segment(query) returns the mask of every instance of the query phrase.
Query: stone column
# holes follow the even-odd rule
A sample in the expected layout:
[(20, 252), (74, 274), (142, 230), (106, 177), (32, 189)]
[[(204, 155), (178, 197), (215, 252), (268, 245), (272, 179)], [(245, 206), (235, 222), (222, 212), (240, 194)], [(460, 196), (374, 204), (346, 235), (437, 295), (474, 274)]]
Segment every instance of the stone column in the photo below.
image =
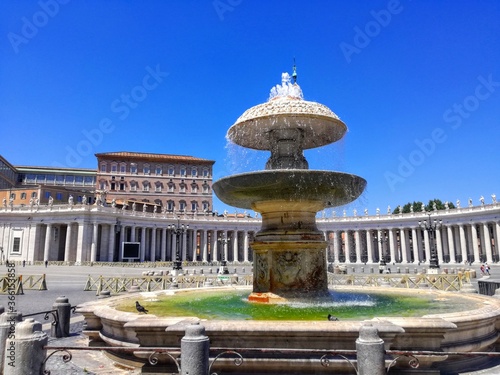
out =
[(161, 259), (162, 261), (166, 261), (167, 240), (167, 230), (166, 228), (162, 228), (161, 235)]
[(66, 238), (65, 243), (64, 261), (67, 262), (71, 261), (71, 249), (72, 229), (72, 224), (71, 222), (67, 224)]
[(435, 243), (438, 260), (438, 263), (441, 264), (443, 263), (443, 252), (442, 243), (441, 228), (436, 228), (435, 235)]
[(53, 225), (51, 224), (47, 224), (46, 231), (45, 241), (44, 252), (44, 261), (46, 261), (50, 260), (50, 246), (52, 238), (52, 231)]
[(370, 263), (374, 262), (373, 251), (373, 239), (372, 232), (369, 228), (366, 232), (367, 249), (368, 263)]
[(471, 231), (472, 247), (473, 248), (474, 260), (476, 262), (481, 262), (478, 243), (478, 237), (477, 228), (475, 223), (473, 223), (470, 227)]
[(483, 223), (483, 231), (484, 245), (484, 249), (486, 253), (486, 260), (489, 264), (493, 262), (492, 252), (491, 241), (490, 233), (488, 225), (488, 223)]
[(356, 230), (354, 233), (355, 246), (356, 258), (356, 262), (357, 264), (361, 264), (362, 263), (361, 256), (361, 243), (359, 230)]
[(453, 229), (451, 225), (450, 225), (448, 226), (447, 227), (447, 234), (448, 246), (450, 257), (450, 263), (456, 263), (456, 255), (454, 242)]
[(108, 247), (108, 249), (107, 262), (113, 262), (114, 260), (115, 245), (116, 239), (115, 226), (112, 224), (110, 224), (109, 227)]
[(93, 225), (92, 240), (91, 247), (90, 260), (91, 262), (95, 262), (96, 260), (98, 235), (98, 223), (94, 223)]
[(244, 234), (244, 242), (243, 247), (244, 245), (243, 254), (244, 252), (244, 257), (243, 261), (248, 263), (249, 259), (249, 236), (248, 231), (245, 231)]
[(187, 255), (187, 232), (190, 230), (185, 230), (182, 234), (182, 238), (181, 257), (181, 261), (183, 261), (187, 260), (186, 253)]
[(500, 250), (499, 246), (500, 236), (500, 222), (495, 222), (495, 250), (496, 260), (498, 260), (500, 256)]
[(398, 260), (396, 256), (396, 249), (397, 245), (396, 242), (395, 229), (389, 229), (389, 238), (390, 252), (391, 262), (395, 263)]
[(403, 228), (400, 231), (401, 251), (401, 258), (402, 256), (401, 262), (405, 264), (408, 264), (408, 249), (407, 245), (409, 242), (409, 235), (407, 230)]
[(233, 251), (233, 262), (239, 262), (239, 258), (238, 249), (239, 245), (238, 240), (238, 231), (236, 230), (234, 231), (233, 232), (233, 239), (232, 243)]
[(203, 262), (207, 262), (208, 260), (208, 251), (207, 234), (207, 230), (202, 230), (200, 236), (201, 245), (202, 253), (202, 260)]
[(339, 235), (340, 231), (334, 231), (333, 234), (333, 240), (334, 258), (334, 263), (337, 264), (339, 263), (339, 255), (340, 251), (339, 242), (340, 244)]
[(157, 228), (155, 227), (152, 228), (151, 241), (150, 260), (152, 261), (156, 261), (157, 256), (156, 255), (156, 246)]
[(460, 239), (460, 247), (462, 255), (462, 261), (464, 262), (468, 260), (467, 253), (467, 249), (465, 233), (465, 229), (463, 224), (461, 224), (459, 225)]
[(345, 239), (345, 243), (344, 241), (345, 247), (345, 262), (346, 264), (350, 264), (351, 263), (350, 259), (351, 241), (351, 237), (349, 231), (345, 231), (344, 233)]
[(430, 258), (430, 246), (429, 233), (427, 230), (423, 229), (424, 234), (425, 250), (425, 263), (428, 264), (429, 264)]
[(118, 247), (118, 258), (121, 263), (123, 260), (123, 256), (122, 247), (123, 242), (125, 242), (126, 228), (125, 226), (122, 226), (120, 233), (120, 235)]
[[(0, 316), (0, 374), (2, 371), (4, 362), (4, 358), (6, 353), (6, 344), (10, 345), (9, 341), (6, 341), (10, 334), (15, 332), (15, 326), (17, 323), (22, 321), (22, 313), (17, 311), (13, 312), (3, 312)], [(12, 353), (8, 353), (9, 356)]]
[(140, 227), (141, 232), (140, 247), (140, 261), (144, 263), (145, 257), (146, 237), (146, 227), (142, 226), (143, 227)]
[(217, 238), (217, 232), (218, 231), (214, 230), (212, 231), (211, 232), (211, 243), (212, 261), (214, 261), (214, 262), (219, 260), (218, 257)]

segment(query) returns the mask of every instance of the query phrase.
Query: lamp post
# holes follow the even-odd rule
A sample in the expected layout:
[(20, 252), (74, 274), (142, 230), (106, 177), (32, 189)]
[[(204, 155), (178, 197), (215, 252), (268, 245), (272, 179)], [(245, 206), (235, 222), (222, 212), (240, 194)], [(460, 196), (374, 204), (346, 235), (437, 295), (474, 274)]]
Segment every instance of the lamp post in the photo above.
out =
[(182, 269), (182, 262), (180, 259), (180, 237), (186, 232), (189, 227), (189, 225), (180, 224), (180, 220), (179, 219), (177, 225), (171, 224), (167, 226), (167, 229), (173, 233), (176, 237), (176, 251), (175, 258), (173, 262), (173, 270), (176, 271), (181, 271)]
[(380, 257), (379, 272), (382, 273), (386, 270), (386, 263), (384, 251), (384, 243), (387, 243), (387, 237), (385, 232), (381, 232), (381, 236), (378, 237), (376, 241), (381, 245), (379, 245), (380, 253)]
[(227, 262), (225, 259), (225, 249), (226, 245), (230, 242), (230, 238), (229, 240), (225, 232), (224, 234), (219, 236), (218, 241), (219, 244), (222, 245), (221, 260), (221, 266), (218, 273), (221, 274), (229, 274), (229, 271), (227, 266)]
[(435, 235), (436, 229), (442, 227), (442, 220), (437, 221), (435, 218), (433, 222), (431, 219), (431, 213), (426, 211), (426, 215), (428, 215), (428, 219), (418, 222), (420, 228), (427, 230), (430, 236), (431, 245), (430, 248), (430, 255), (429, 268), (435, 270), (435, 271), (440, 268), (437, 255), (435, 244)]

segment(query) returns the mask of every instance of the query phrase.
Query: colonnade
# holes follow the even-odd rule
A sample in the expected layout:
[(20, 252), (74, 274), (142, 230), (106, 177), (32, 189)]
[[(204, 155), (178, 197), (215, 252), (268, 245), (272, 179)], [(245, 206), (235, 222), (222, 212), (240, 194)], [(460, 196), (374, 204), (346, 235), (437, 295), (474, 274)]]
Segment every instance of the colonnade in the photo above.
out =
[[(145, 213), (126, 213), (111, 207), (94, 206), (70, 207), (62, 206), (34, 211), (24, 208), (0, 211), (0, 249), (2, 260), (87, 262), (92, 261), (184, 261), (217, 262), (221, 260), (232, 262), (252, 262), (251, 239), (261, 226), (260, 218), (201, 215), (184, 215)], [(376, 263), (382, 261), (399, 264), (419, 263), (428, 264), (433, 254), (438, 260), (439, 264), (475, 262), (500, 262), (500, 204), (495, 204), (422, 213), (323, 218), (317, 218), (317, 228), (324, 233), (326, 257), (329, 263)], [(433, 232), (419, 227), (419, 221), (427, 219), (429, 214), (440, 223)], [(138, 253), (133, 257), (123, 252), (123, 244), (134, 243)], [(185, 229), (176, 231), (168, 228), (181, 228)]]

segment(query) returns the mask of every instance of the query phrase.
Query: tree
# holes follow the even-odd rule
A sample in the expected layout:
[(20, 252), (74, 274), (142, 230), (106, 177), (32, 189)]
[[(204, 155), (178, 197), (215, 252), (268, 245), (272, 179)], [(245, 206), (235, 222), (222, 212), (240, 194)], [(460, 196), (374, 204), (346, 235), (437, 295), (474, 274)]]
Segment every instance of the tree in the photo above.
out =
[[(446, 203), (449, 209), (455, 208), (455, 205), (451, 202), (447, 202), (443, 203), (440, 199), (433, 199), (429, 201), (427, 205), (425, 205), (419, 201), (410, 202), (402, 206), (397, 207), (393, 210), (393, 214), (405, 213), (416, 212), (422, 212), (422, 206), (424, 205), (425, 211), (430, 211), (430, 212), (434, 211), (434, 204), (437, 210), (442, 210), (446, 209)], [(402, 212), (400, 212), (400, 207), (401, 207)]]

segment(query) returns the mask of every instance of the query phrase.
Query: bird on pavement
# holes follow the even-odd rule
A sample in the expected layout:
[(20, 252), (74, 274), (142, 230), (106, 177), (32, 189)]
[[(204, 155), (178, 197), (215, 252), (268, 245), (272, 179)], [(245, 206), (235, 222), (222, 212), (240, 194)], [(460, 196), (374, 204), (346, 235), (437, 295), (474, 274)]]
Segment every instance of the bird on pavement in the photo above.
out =
[(340, 320), (336, 317), (335, 317), (330, 314), (328, 314), (328, 320), (331, 321), (337, 321)]
[(136, 308), (139, 313), (143, 312), (143, 313), (147, 314), (148, 310), (147, 310), (141, 305), (140, 304), (137, 300), (135, 303), (136, 304)]

